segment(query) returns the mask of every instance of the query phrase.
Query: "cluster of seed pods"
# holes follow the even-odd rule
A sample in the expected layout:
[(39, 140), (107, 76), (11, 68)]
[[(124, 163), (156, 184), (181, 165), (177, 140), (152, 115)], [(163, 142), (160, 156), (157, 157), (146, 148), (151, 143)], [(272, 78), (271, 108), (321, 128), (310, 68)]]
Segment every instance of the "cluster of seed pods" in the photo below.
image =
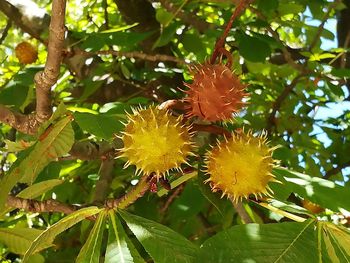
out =
[[(181, 170), (181, 164), (186, 163), (189, 155), (194, 155), (193, 135), (190, 125), (185, 124), (183, 116), (177, 117), (173, 116), (169, 111), (154, 106), (144, 109), (135, 109), (132, 115), (128, 115), (128, 122), (121, 138), (124, 143), (120, 157), (127, 158), (126, 165), (135, 165), (137, 173), (148, 175), (154, 173), (158, 179), (163, 177), (172, 169)], [(209, 178), (207, 180), (213, 192), (221, 191), (222, 196), (226, 196), (235, 202), (252, 195), (257, 198), (263, 195), (270, 195), (272, 191), (268, 184), (272, 181), (276, 181), (272, 173), (272, 169), (276, 164), (272, 157), (273, 148), (268, 148), (266, 133), (256, 136), (250, 131), (246, 133), (242, 132), (238, 134), (232, 133), (230, 137), (220, 141), (206, 153), (205, 160), (206, 172)], [(213, 122), (232, 120), (239, 111), (245, 104), (244, 100), (248, 96), (245, 91), (246, 85), (241, 82), (240, 78), (233, 73), (229, 67), (221, 63), (215, 64), (206, 63), (202, 65), (192, 66), (193, 82), (183, 84), (188, 88), (185, 92), (186, 114), (186, 119), (193, 121), (199, 120)]]

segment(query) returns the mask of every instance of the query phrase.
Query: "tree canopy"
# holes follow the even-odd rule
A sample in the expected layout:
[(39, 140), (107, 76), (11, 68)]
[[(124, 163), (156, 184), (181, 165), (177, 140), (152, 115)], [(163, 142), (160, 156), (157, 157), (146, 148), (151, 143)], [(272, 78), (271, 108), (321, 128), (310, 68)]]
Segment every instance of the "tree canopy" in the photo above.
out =
[(350, 262), (350, 168), (350, 103), (350, 0), (344, 0), (211, 0), (51, 0), (0, 0), (0, 228), (0, 258), (2, 262), (178, 262), (222, 263), (231, 262)]

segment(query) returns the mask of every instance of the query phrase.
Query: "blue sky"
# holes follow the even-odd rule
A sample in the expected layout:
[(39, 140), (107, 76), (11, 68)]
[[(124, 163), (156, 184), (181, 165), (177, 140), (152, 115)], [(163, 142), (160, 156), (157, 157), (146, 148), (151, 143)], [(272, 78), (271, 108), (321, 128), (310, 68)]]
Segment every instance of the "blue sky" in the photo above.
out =
[[(314, 117), (315, 119), (320, 120), (325, 120), (331, 117), (336, 118), (342, 115), (346, 110), (350, 110), (350, 101), (336, 101), (338, 102), (327, 103), (326, 107), (319, 107)], [(336, 38), (332, 41), (328, 39), (321, 38), (322, 43), (321, 45), (322, 49), (326, 50), (338, 47), (337, 38), (337, 31), (336, 33), (337, 19), (328, 19), (325, 25), (326, 29), (334, 33), (335, 37)], [(328, 137), (322, 130), (321, 128), (314, 124), (314, 130), (312, 134), (317, 134), (317, 139), (324, 143), (325, 147), (327, 147), (331, 144), (331, 140)], [(321, 22), (317, 20), (307, 19), (306, 23), (313, 26), (318, 26)], [(350, 173), (350, 168), (343, 169), (343, 173), (348, 176)], [(346, 98), (349, 94), (346, 87), (342, 87), (344, 92)], [(309, 10), (306, 10), (305, 15), (311, 18), (312, 16)], [(345, 129), (348, 127), (341, 127)], [(321, 90), (318, 92), (322, 92)]]

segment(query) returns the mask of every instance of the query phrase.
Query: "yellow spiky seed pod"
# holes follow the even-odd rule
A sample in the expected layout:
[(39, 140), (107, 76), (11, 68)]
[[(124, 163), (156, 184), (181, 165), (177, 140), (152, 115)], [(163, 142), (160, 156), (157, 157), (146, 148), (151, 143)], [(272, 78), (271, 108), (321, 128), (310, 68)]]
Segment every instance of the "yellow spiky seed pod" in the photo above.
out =
[(277, 181), (272, 173), (272, 169), (278, 163), (272, 157), (272, 153), (275, 148), (269, 148), (267, 144), (267, 136), (263, 132), (260, 136), (254, 137), (251, 131), (247, 133), (242, 132), (238, 134), (233, 134), (230, 138), (220, 142), (207, 153), (205, 160), (206, 171), (210, 178), (205, 181), (209, 182), (213, 192), (222, 191), (222, 197), (226, 195), (230, 199), (235, 202), (247, 198), (251, 195), (262, 197), (262, 195), (269, 195), (273, 192), (267, 184), (272, 181)]
[(37, 60), (38, 56), (38, 54), (37, 50), (33, 45), (25, 41), (18, 44), (15, 49), (15, 53), (20, 63), (25, 64), (29, 64), (33, 63)]
[(133, 110), (133, 115), (128, 115), (128, 122), (121, 138), (124, 142), (124, 146), (121, 150), (122, 154), (119, 156), (127, 158), (126, 166), (130, 165), (135, 165), (138, 173), (150, 174), (155, 173), (158, 178), (173, 169), (181, 169), (180, 166), (182, 163), (186, 163), (186, 157), (191, 154), (192, 143), (191, 142), (191, 134), (188, 127), (182, 124), (182, 116), (178, 117), (173, 116), (166, 110), (160, 109), (154, 106), (144, 109)]

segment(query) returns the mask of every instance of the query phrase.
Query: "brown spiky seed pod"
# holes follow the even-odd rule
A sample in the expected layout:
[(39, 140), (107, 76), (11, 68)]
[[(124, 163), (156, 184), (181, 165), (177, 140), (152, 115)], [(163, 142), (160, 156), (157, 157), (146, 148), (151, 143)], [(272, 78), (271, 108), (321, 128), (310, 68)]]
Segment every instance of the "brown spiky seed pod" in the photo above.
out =
[(33, 63), (37, 60), (38, 56), (38, 54), (37, 50), (34, 46), (29, 43), (24, 41), (18, 44), (15, 49), (15, 53), (20, 63), (25, 64), (29, 64)]
[(190, 89), (186, 91), (187, 95), (185, 100), (189, 103), (190, 107), (188, 112), (188, 116), (196, 116), (208, 121), (217, 121), (228, 120), (232, 118), (234, 114), (238, 112), (244, 105), (243, 98), (247, 95), (244, 91), (246, 86), (242, 84), (239, 78), (226, 66), (222, 64), (205, 64), (194, 67), (194, 78), (192, 84), (184, 84)]

